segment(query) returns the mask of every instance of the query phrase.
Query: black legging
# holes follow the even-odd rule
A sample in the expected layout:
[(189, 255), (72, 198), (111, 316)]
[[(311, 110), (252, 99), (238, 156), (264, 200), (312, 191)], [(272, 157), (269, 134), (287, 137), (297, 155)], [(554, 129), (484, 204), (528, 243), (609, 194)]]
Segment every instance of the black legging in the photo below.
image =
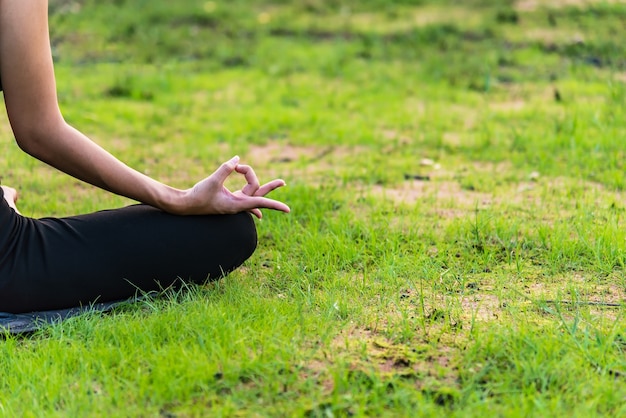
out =
[(16, 313), (68, 308), (92, 303), (128, 299), (145, 292), (181, 285), (181, 281), (199, 283), (219, 279), (243, 263), (255, 251), (257, 240), (256, 229), (251, 214), (208, 216), (175, 216), (145, 205), (139, 205), (71, 217), (33, 219), (18, 215), (7, 204), (0, 188), (0, 311)]

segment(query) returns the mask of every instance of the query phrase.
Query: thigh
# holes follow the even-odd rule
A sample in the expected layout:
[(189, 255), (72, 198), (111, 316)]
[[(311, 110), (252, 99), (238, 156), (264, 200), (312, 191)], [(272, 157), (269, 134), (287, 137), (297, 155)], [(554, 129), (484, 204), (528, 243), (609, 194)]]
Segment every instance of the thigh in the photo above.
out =
[(19, 312), (65, 308), (98, 301), (103, 302), (128, 298), (138, 293), (161, 289), (178, 284), (181, 280), (199, 283), (220, 278), (244, 262), (256, 248), (256, 231), (253, 220), (249, 214), (214, 216), (181, 216), (171, 215), (145, 205), (135, 205), (129, 207), (66, 218), (46, 218), (37, 220), (20, 217), (17, 237), (13, 238), (12, 259), (5, 267), (0, 269), (0, 311)]

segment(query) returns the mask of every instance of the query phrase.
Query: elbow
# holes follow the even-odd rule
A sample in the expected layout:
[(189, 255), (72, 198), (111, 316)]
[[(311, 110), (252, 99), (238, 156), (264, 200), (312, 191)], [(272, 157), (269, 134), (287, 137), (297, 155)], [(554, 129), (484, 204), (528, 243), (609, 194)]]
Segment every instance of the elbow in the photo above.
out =
[(38, 96), (28, 100), (24, 97), (18, 96), (17, 98), (13, 97), (7, 97), (6, 104), (7, 115), (17, 144), (24, 152), (39, 159), (47, 153), (55, 138), (61, 137), (66, 130), (67, 125), (55, 101), (49, 100), (39, 100)]
[(15, 134), (15, 137), (16, 143), (21, 150), (30, 155), (33, 155), (34, 149), (33, 151), (33, 146), (34, 142), (29, 135), (19, 134), (21, 135)]
[(17, 144), (20, 149), (26, 153), (36, 158), (40, 157), (41, 152), (44, 141), (40, 135), (36, 133), (29, 132), (27, 133), (15, 133), (15, 139)]
[(57, 123), (52, 124), (40, 123), (32, 123), (34, 124), (22, 127), (15, 127), (13, 129), (16, 142), (19, 148), (26, 153), (36, 158), (45, 160), (46, 151), (53, 139), (62, 128), (63, 124)]

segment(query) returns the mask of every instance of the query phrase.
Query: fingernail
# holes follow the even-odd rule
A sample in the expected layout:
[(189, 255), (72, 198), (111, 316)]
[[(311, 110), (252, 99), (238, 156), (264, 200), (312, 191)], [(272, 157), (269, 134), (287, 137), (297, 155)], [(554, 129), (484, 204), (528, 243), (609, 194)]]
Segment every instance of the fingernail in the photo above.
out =
[(238, 162), (240, 157), (237, 155), (235, 156), (231, 159), (231, 162)]

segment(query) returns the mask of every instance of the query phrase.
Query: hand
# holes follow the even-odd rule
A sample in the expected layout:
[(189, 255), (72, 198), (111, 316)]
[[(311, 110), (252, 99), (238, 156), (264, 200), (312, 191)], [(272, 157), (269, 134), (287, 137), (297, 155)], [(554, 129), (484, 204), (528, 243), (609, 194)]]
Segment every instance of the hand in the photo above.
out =
[[(282, 202), (266, 198), (267, 194), (276, 189), (285, 185), (284, 181), (280, 179), (273, 180), (261, 186), (253, 169), (249, 166), (239, 164), (239, 157), (237, 156), (227, 162), (223, 163), (212, 175), (201, 181), (192, 188), (184, 192), (183, 199), (183, 207), (179, 212), (185, 214), (231, 214), (248, 211), (261, 220), (262, 214), (260, 209), (265, 208), (281, 211), (286, 213), (290, 212), (290, 208)], [(230, 192), (224, 185), (224, 181), (234, 172), (244, 175), (247, 183), (240, 191)]]
[(16, 190), (16, 189), (6, 186), (0, 186), (2, 189), (4, 193), (4, 198), (7, 202), (9, 206), (10, 207), (14, 209), (17, 214), (21, 214), (20, 213), (16, 206), (16, 203), (18, 199), (18, 194)]

